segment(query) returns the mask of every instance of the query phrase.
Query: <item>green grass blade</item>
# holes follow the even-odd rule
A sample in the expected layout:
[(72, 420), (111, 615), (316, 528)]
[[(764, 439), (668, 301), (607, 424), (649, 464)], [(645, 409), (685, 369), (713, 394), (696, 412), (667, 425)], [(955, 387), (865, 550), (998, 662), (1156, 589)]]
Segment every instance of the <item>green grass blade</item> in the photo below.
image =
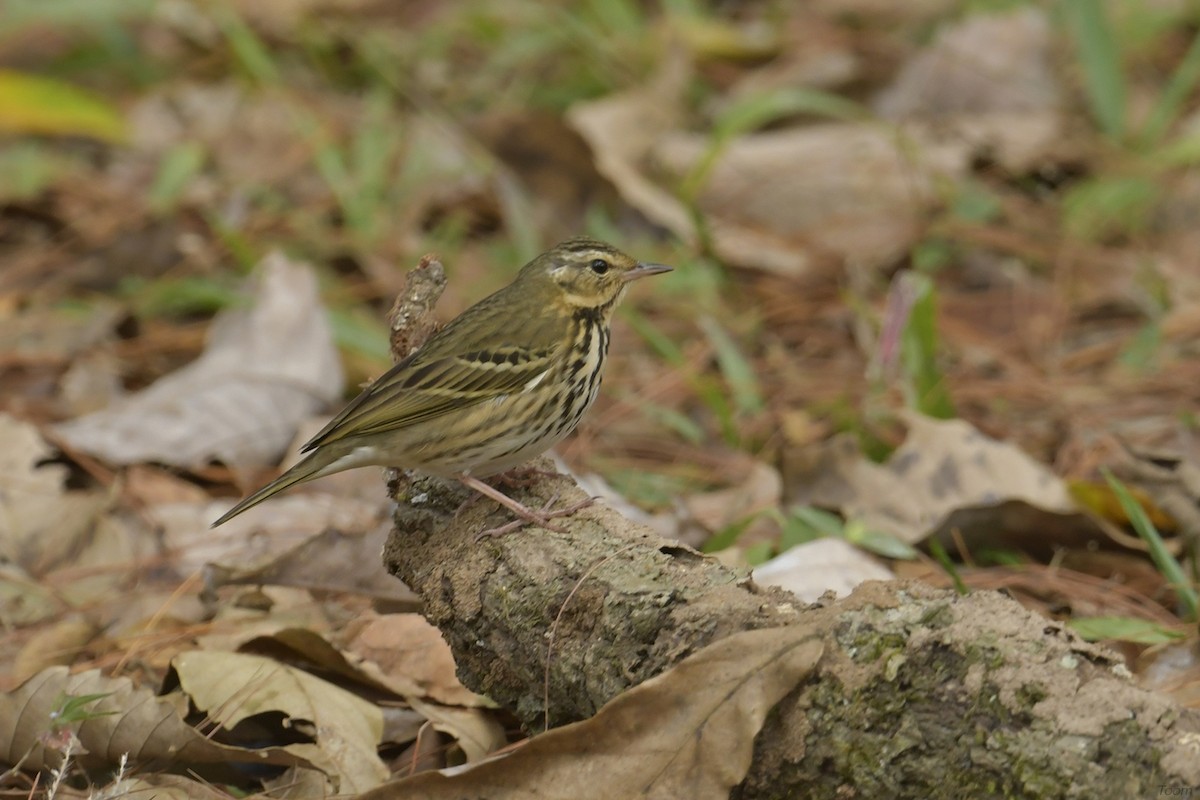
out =
[(186, 141), (172, 147), (163, 157), (148, 196), (148, 203), (151, 209), (157, 213), (164, 214), (174, 210), (188, 185), (203, 169), (207, 156), (204, 146), (199, 141)]
[(1097, 241), (1113, 235), (1134, 235), (1146, 229), (1151, 218), (1152, 212), (1163, 191), (1161, 182), (1148, 175), (1097, 175), (1080, 181), (1068, 189), (1062, 198), (1063, 218), (1066, 230), (1073, 236), (1090, 241)]
[(1068, 620), (1066, 624), (1086, 641), (1117, 640), (1149, 645), (1164, 644), (1185, 639), (1184, 634), (1148, 620), (1132, 618), (1107, 616), (1103, 617), (1077, 618)]
[(690, 444), (701, 445), (707, 437), (704, 428), (685, 414), (673, 408), (643, 401), (638, 401), (637, 406), (639, 410), (662, 426), (671, 430)]
[(938, 419), (951, 419), (955, 417), (955, 410), (947, 388), (946, 380), (938, 364), (939, 336), (936, 317), (936, 294), (933, 282), (925, 275), (908, 273), (899, 289), (912, 297), (908, 315), (900, 335), (900, 351), (905, 377), (909, 404), (927, 416)]
[(943, 546), (935, 539), (931, 539), (928, 544), (930, 553), (951, 578), (957, 593), (964, 596), (969, 594), (969, 590), (962, 578), (956, 566)]
[(680, 367), (687, 363), (683, 352), (672, 338), (651, 322), (646, 316), (631, 309), (624, 318), (635, 331), (655, 352), (657, 356), (671, 366)]
[(226, 38), (239, 66), (259, 85), (278, 85), (282, 82), (279, 71), (268, 47), (242, 18), (233, 9), (221, 8), (214, 11), (214, 17)]
[(754, 368), (728, 332), (717, 323), (715, 319), (706, 316), (699, 319), (699, 325), (713, 346), (719, 368), (729, 387), (735, 407), (740, 413), (751, 414), (759, 413), (766, 407)]
[(1060, 0), (1059, 6), (1064, 15), (1069, 33), (1074, 42), (1084, 81), (1084, 87), (1092, 114), (1103, 133), (1113, 139), (1119, 140), (1125, 135), (1126, 121), (1127, 87), (1117, 43), (1105, 11), (1106, 5), (1098, 0)]
[(790, 87), (751, 95), (733, 102), (715, 121), (714, 135), (722, 142), (777, 120), (801, 114), (808, 114), (831, 119), (849, 121), (862, 121), (870, 118), (870, 113), (863, 105), (834, 94), (817, 90)]
[(797, 527), (806, 534), (799, 540), (808, 541), (821, 537), (828, 537), (841, 538), (844, 532), (845, 522), (840, 516), (826, 510), (811, 506), (797, 506), (789, 510), (787, 522)]
[(762, 516), (765, 512), (755, 512), (732, 522), (713, 534), (700, 548), (703, 553), (715, 553), (733, 546), (752, 523)]
[(912, 546), (892, 534), (867, 527), (861, 520), (848, 520), (845, 526), (843, 536), (847, 542), (867, 551), (886, 558), (901, 560), (915, 560), (918, 556), (918, 551)]
[(228, 306), (236, 304), (239, 296), (237, 290), (218, 279), (198, 275), (178, 277), (162, 277), (152, 280), (132, 276), (121, 279), (118, 285), (118, 294), (129, 300), (137, 317), (143, 319), (165, 317), (180, 317), (190, 314), (200, 314), (213, 313)]
[(1147, 545), (1151, 558), (1160, 572), (1177, 595), (1186, 609), (1188, 621), (1197, 621), (1200, 610), (1200, 601), (1195, 588), (1189, 580), (1182, 566), (1166, 546), (1161, 536), (1138, 501), (1134, 498), (1125, 485), (1115, 478), (1106, 468), (1103, 474), (1134, 529)]
[(1159, 143), (1168, 129), (1179, 117), (1184, 104), (1200, 82), (1200, 35), (1197, 35), (1156, 102), (1139, 136), (1142, 146), (1152, 146)]

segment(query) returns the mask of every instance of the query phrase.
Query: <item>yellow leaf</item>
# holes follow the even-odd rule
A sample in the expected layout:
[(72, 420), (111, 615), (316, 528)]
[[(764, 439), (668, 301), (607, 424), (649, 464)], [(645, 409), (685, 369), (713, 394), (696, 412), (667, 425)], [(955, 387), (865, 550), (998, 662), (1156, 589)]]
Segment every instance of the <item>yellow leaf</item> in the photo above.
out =
[(122, 142), (126, 137), (125, 121), (118, 111), (102, 99), (88, 92), (55, 79), (7, 70), (0, 70), (0, 131), (13, 133), (88, 137), (109, 142)]
[[(1101, 517), (1121, 525), (1129, 525), (1129, 520), (1112, 490), (1102, 483), (1079, 480), (1068, 482), (1068, 490), (1077, 503)], [(1152, 524), (1162, 533), (1169, 534), (1178, 530), (1178, 522), (1159, 508), (1145, 492), (1129, 485), (1129, 491), (1145, 510)]]

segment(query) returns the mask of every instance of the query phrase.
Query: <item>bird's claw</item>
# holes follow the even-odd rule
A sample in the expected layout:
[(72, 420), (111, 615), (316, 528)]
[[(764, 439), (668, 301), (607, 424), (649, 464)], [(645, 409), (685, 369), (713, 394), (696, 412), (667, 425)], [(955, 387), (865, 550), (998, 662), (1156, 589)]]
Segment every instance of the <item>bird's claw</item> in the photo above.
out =
[(559, 494), (555, 493), (541, 509), (536, 510), (525, 508), (528, 515), (518, 513), (519, 518), (501, 526), (483, 531), (476, 536), (476, 541), (506, 534), (532, 524), (557, 533), (566, 533), (565, 529), (553, 524), (549, 520), (571, 515), (593, 504), (599, 498), (591, 496), (570, 506), (560, 509), (552, 509), (553, 504), (557, 501)]

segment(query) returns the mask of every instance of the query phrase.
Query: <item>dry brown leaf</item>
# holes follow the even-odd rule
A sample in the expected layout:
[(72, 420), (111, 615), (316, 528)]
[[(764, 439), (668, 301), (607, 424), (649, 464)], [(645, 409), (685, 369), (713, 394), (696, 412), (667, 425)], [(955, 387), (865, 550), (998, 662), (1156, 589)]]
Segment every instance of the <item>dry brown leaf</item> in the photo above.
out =
[[(796, 476), (790, 488), (798, 502), (837, 510), (847, 517), (860, 520), (870, 528), (893, 534), (906, 543), (917, 543), (942, 527), (954, 512), (996, 508), (998, 514), (1011, 513), (1009, 503), (1019, 502), (1051, 514), (1074, 517), (1078, 511), (1063, 481), (1014, 445), (989, 438), (963, 420), (940, 421), (907, 412), (908, 436), (885, 465), (869, 462), (848, 439), (837, 438)], [(974, 524), (988, 524), (988, 520), (976, 517)]]
[[(721, 151), (696, 199), (711, 226), (715, 244), (724, 259), (795, 276), (809, 270), (812, 258), (833, 256), (872, 265), (887, 261), (908, 248), (918, 235), (933, 194), (932, 177), (952, 173), (957, 165), (941, 153), (924, 153), (920, 147), (905, 149), (902, 137), (883, 126), (854, 123), (837, 123), (747, 135), (735, 139)], [(651, 157), (671, 182), (685, 179), (713, 146), (708, 136), (686, 133), (673, 133), (660, 139)]]
[[(261, 797), (273, 800), (324, 800), (338, 794), (329, 776), (319, 770), (295, 767), (287, 770), (277, 777), (264, 781), (264, 791)], [(260, 794), (253, 797), (258, 799)]]
[(220, 604), (209, 633), (196, 637), (199, 648), (206, 650), (235, 650), (255, 638), (272, 636), (282, 630), (293, 628), (311, 631), (320, 636), (329, 633), (333, 626), (328, 611), (305, 590), (273, 586), (262, 586), (247, 589), (232, 598), (232, 602)]
[[(361, 500), (326, 493), (313, 486), (309, 491), (286, 494), (250, 509), (217, 529), (210, 530), (210, 523), (231, 506), (230, 500), (195, 503), (166, 503), (145, 509), (143, 514), (157, 525), (179, 571), (189, 574), (211, 564), (219, 568), (218, 583), (237, 580), (244, 575), (248, 581), (279, 563), (289, 564), (308, 542), (330, 528), (347, 534), (330, 537), (335, 541), (345, 538), (366, 546), (365, 538), (352, 535), (356, 531), (372, 531), (378, 523), (382, 505), (364, 504)], [(305, 585), (300, 574), (296, 573), (297, 585)], [(345, 555), (340, 548), (333, 548), (341, 557)], [(312, 546), (320, 549), (319, 541)]]
[(443, 705), (458, 706), (480, 706), (488, 704), (485, 699), (469, 690), (458, 681), (452, 654), (440, 631), (421, 615), (416, 613), (382, 615), (369, 620), (346, 645), (346, 649), (364, 661), (360, 666), (381, 683), (408, 697), (427, 697)]
[[(308, 629), (275, 624), (268, 618), (242, 625), (231, 634), (202, 637), (199, 642), (209, 647), (218, 644), (237, 647), (240, 652), (273, 658), (286, 663), (310, 666), (315, 670), (382, 693), (394, 693), (432, 722), (435, 728), (454, 737), (472, 762), (505, 745), (504, 729), (485, 713), (452, 706), (488, 706), (488, 701), (464, 688), (456, 679), (453, 658), (439, 631), (418, 614), (387, 615), (367, 622), (345, 651), (338, 649), (320, 634)], [(412, 717), (391, 720), (407, 732), (411, 727)], [(383, 670), (372, 658), (379, 659), (387, 668)], [(421, 701), (431, 697), (436, 703)]]
[(480, 709), (447, 706), (415, 699), (411, 701), (412, 708), (429, 721), (433, 728), (453, 738), (462, 749), (468, 763), (476, 763), (505, 746), (507, 742), (504, 727), (490, 714)]
[[(294, 202), (320, 203), (328, 197), (328, 190), (318, 182), (303, 192), (299, 185), (311, 175), (311, 149), (297, 123), (297, 115), (304, 113), (286, 92), (251, 91), (236, 79), (207, 81), (171, 81), (144, 94), (127, 112), (137, 153), (160, 157), (182, 143), (200, 144), (213, 163), (213, 178), (190, 181), (180, 199), (204, 207), (220, 201), (215, 191), (224, 183), (231, 187), (272, 186), (289, 194)], [(322, 98), (321, 110), (331, 125), (345, 117), (349, 108), (358, 108), (361, 100), (348, 96)], [(202, 23), (211, 22), (200, 15), (192, 15)]]
[(346, 683), (364, 686), (385, 695), (389, 693), (406, 700), (424, 695), (424, 691), (416, 681), (399, 674), (390, 679), (382, 673), (376, 665), (363, 662), (357, 654), (337, 648), (322, 634), (309, 628), (284, 625), (270, 616), (241, 626), (237, 630), (225, 635), (201, 638), (200, 642), (212, 650), (214, 644), (235, 645), (239, 652), (268, 657), (291, 664), (310, 667), (324, 675), (344, 678)]
[[(871, 266), (888, 263), (906, 254), (924, 232), (928, 212), (939, 200), (936, 189), (941, 181), (965, 176), (976, 153), (984, 150), (996, 161), (1012, 168), (1037, 160), (1056, 140), (1060, 127), (1055, 116), (1023, 114), (980, 114), (934, 124), (909, 123), (899, 128), (872, 122), (830, 123), (741, 136), (722, 149), (697, 196), (697, 203), (709, 223), (717, 252), (727, 261), (793, 275), (804, 272), (814, 256), (839, 265), (846, 261)], [(668, 184), (684, 180), (706, 157), (712, 145), (709, 137), (690, 133), (673, 133), (660, 137), (649, 157), (664, 173)]]
[[(337, 505), (345, 505), (348, 511), (359, 511), (358, 518), (352, 525), (321, 524), (320, 530), (313, 529), (308, 537), (296, 543), (292, 536), (283, 533), (274, 559), (258, 564), (225, 555), (217, 557), (209, 574), (211, 586), (269, 584), (302, 588), (325, 592), (348, 592), (418, 607), (419, 601), (415, 594), (400, 581), (385, 570), (380, 559), (364, 556), (380, 553), (391, 527), (390, 519), (379, 522), (368, 517), (368, 511), (385, 509), (381, 503), (352, 505), (339, 497)], [(253, 524), (258, 516), (251, 516), (244, 526), (268, 536), (277, 530), (281, 517), (267, 517), (265, 513), (261, 516), (266, 529)], [(309, 495), (310, 504), (327, 513), (329, 505), (316, 495)], [(223, 540), (239, 550), (241, 543), (235, 533)], [(310, 513), (300, 521), (321, 523), (323, 516)], [(349, 513), (340, 517), (349, 520)]]
[(171, 663), (182, 689), (196, 706), (225, 727), (232, 728), (245, 719), (264, 712), (281, 712), (292, 730), (302, 730), (311, 723), (315, 742), (288, 745), (284, 748), (334, 778), (338, 792), (363, 792), (385, 781), (390, 774), (376, 752), (383, 731), (382, 714), (376, 706), (326, 681), (273, 660), (245, 654), (193, 651), (178, 655)]
[(834, 19), (811, 13), (795, 4), (781, 32), (783, 38), (781, 52), (769, 62), (760, 64), (751, 70), (745, 70), (726, 92), (711, 99), (707, 104), (715, 115), (737, 104), (768, 93), (803, 88), (839, 92), (864, 79), (867, 55), (854, 46), (854, 41)]
[[(96, 790), (89, 796), (89, 800), (160, 800), (230, 800), (230, 794), (203, 782), (187, 776), (158, 773), (151, 773), (121, 780)], [(293, 769), (289, 769), (286, 774), (290, 774)]]
[(526, 223), (549, 239), (565, 238), (584, 226), (587, 210), (614, 194), (595, 169), (590, 151), (579, 135), (567, 126), (561, 115), (548, 110), (538, 110), (527, 107), (504, 108), (485, 113), (471, 122), (471, 132), (517, 176), (532, 201), (528, 210), (535, 216)]
[(12, 692), (0, 696), (0, 762), (16, 765), (19, 761), (24, 769), (39, 770), (59, 764), (59, 754), (46, 748), (40, 739), (51, 731), (55, 716), (67, 698), (100, 693), (106, 696), (84, 707), (90, 718), (71, 725), (86, 752), (78, 752), (71, 757), (87, 768), (114, 767), (125, 754), (138, 766), (151, 769), (195, 767), (231, 764), (282, 765), (306, 764), (305, 760), (278, 748), (246, 749), (213, 743), (182, 720), (173, 698), (156, 696), (150, 690), (135, 687), (128, 678), (105, 678), (97, 669), (69, 676), (66, 666), (46, 669)]
[(51, 617), (64, 609), (61, 601), (50, 587), (45, 586), (16, 565), (0, 563), (0, 617), (6, 625), (20, 627), (35, 624)]
[(105, 635), (95, 648), (102, 653), (119, 653), (126, 662), (133, 660), (144, 668), (160, 673), (167, 669), (170, 659), (180, 652), (195, 647), (194, 638), (196, 631), (206, 629), (212, 621), (211, 608), (204, 603), (198, 593), (199, 581), (165, 582), (160, 586), (143, 580), (133, 592), (124, 593), (120, 602), (110, 603), (112, 617), (106, 620)]
[[(950, 122), (909, 123), (900, 127), (872, 122), (828, 123), (739, 136), (721, 148), (694, 200), (704, 217), (716, 253), (726, 262), (794, 276), (808, 272), (818, 261), (840, 265), (846, 261), (872, 266), (891, 262), (907, 253), (923, 233), (929, 211), (939, 200), (936, 189), (941, 181), (966, 176), (978, 152), (1015, 171), (1038, 160), (1059, 140), (1061, 124), (1055, 113), (999, 112), (964, 115)], [(683, 131), (678, 121), (687, 72), (669, 61), (661, 76), (648, 86), (571, 107), (567, 118), (594, 150), (597, 169), (615, 185), (627, 202), (686, 242), (698, 240), (695, 224), (687, 207), (669, 188), (694, 179), (694, 172), (712, 156), (712, 137)]]
[(0, 559), (21, 565), (28, 572), (38, 576), (57, 565), (70, 561), (88, 534), (95, 517), (107, 502), (105, 493), (66, 491), (63, 485), (69, 471), (64, 465), (43, 463), (52, 457), (53, 451), (43, 440), (35, 427), (5, 414), (0, 414), (0, 494)]
[(97, 628), (92, 622), (77, 618), (59, 621), (38, 631), (26, 641), (14, 659), (11, 677), (15, 682), (23, 682), (44, 669), (60, 664), (69, 666), (77, 654), (97, 634)]
[(331, 330), (319, 301), (315, 277), (310, 268), (274, 252), (259, 265), (259, 281), (253, 308), (228, 310), (213, 320), (207, 348), (199, 359), (112, 407), (57, 426), (56, 432), (69, 446), (114, 464), (130, 464), (153, 461), (180, 467), (200, 467), (215, 459), (233, 466), (266, 465), (284, 451), (302, 420), (339, 397), (343, 381)]
[(1132, 488), (1144, 492), (1154, 506), (1169, 518), (1186, 539), (1195, 540), (1200, 537), (1200, 444), (1193, 438), (1176, 433), (1172, 445), (1168, 447), (1145, 448), (1126, 445), (1120, 459), (1114, 466), (1114, 474)]
[(1168, 694), (1181, 706), (1189, 708), (1200, 708), (1200, 643), (1194, 640), (1172, 643), (1150, 648), (1138, 657), (1135, 670), (1139, 683), (1143, 688)]
[(420, 736), (422, 730), (428, 723), (426, 717), (411, 708), (384, 704), (381, 708), (384, 720), (384, 729), (381, 740), (386, 743), (405, 743), (412, 742)]
[(208, 492), (193, 481), (186, 480), (163, 469), (151, 465), (132, 465), (123, 473), (122, 500), (131, 507), (139, 509), (169, 503), (201, 503), (210, 499)]
[[(453, 658), (439, 631), (418, 614), (397, 614), (376, 618), (366, 623), (346, 651), (339, 650), (319, 634), (309, 629), (274, 625), (269, 618), (240, 627), (234, 634), (204, 637), (200, 641), (209, 647), (215, 642), (237, 646), (241, 652), (270, 657), (291, 664), (310, 665), (322, 674), (346, 678), (346, 682), (367, 686), (378, 692), (392, 692), (418, 711), (392, 715), (391, 736), (407, 737), (387, 741), (408, 741), (422, 722), (429, 720), (436, 729), (456, 739), (470, 761), (476, 761), (506, 744), (505, 731), (491, 716), (477, 709), (453, 706), (487, 706), (488, 701), (464, 688), (456, 679)], [(421, 701), (423, 697), (433, 698), (437, 703)], [(386, 666), (385, 670), (371, 659), (377, 659)]]
[[(630, 91), (574, 105), (569, 110), (567, 119), (593, 149), (597, 170), (614, 184), (626, 202), (688, 244), (696, 244), (700, 238), (693, 218), (686, 205), (653, 174), (653, 166), (670, 165), (672, 153), (677, 155), (676, 172), (689, 168), (680, 159), (696, 160), (707, 150), (708, 140), (679, 133), (683, 114), (682, 101), (690, 70), (679, 57), (668, 60), (659, 76), (649, 84)], [(707, 220), (715, 249), (721, 257), (734, 264), (764, 268), (790, 275), (802, 274), (811, 268), (811, 257), (801, 246), (781, 239), (775, 232), (752, 230), (729, 224), (716, 213)], [(664, 153), (661, 142), (669, 136), (674, 143)], [(783, 162), (772, 164), (775, 180)]]
[(813, 670), (823, 651), (822, 642), (811, 630), (798, 626), (743, 632), (721, 640), (679, 663), (671, 670), (632, 689), (605, 705), (593, 718), (544, 733), (508, 757), (490, 761), (453, 776), (430, 772), (368, 792), (360, 800), (486, 797), (492, 800), (533, 797), (568, 800), (647, 798), (705, 800), (728, 797), (730, 789), (743, 779), (752, 761), (755, 737), (771, 709)]
[(994, 14), (972, 14), (945, 26), (931, 45), (920, 51), (902, 67), (893, 83), (880, 96), (875, 105), (880, 115), (888, 119), (918, 118), (944, 114), (974, 113), (1004, 111), (1033, 112), (1056, 110), (1061, 106), (1063, 93), (1055, 73), (1058, 43), (1044, 9), (1025, 5), (1018, 10)]
[[(62, 598), (75, 608), (112, 606), (111, 599), (137, 580), (139, 565), (155, 562), (162, 553), (156, 531), (136, 517), (113, 511), (100, 516), (93, 522), (85, 538), (75, 544), (75, 550), (65, 554), (63, 568), (46, 576), (47, 582), (53, 584)], [(109, 613), (120, 613), (121, 607), (110, 607)]]
[(121, 382), (121, 361), (113, 353), (103, 350), (88, 352), (73, 360), (58, 382), (62, 401), (61, 414), (69, 418), (101, 410), (118, 401), (125, 391)]

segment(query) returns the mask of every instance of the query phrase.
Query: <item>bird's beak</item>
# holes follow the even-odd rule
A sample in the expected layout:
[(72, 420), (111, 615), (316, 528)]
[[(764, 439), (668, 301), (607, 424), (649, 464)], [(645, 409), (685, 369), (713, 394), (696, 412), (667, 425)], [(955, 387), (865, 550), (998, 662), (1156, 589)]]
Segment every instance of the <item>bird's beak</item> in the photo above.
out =
[(636, 266), (624, 274), (622, 277), (623, 282), (627, 283), (635, 280), (653, 275), (672, 271), (673, 267), (662, 264), (639, 262)]

